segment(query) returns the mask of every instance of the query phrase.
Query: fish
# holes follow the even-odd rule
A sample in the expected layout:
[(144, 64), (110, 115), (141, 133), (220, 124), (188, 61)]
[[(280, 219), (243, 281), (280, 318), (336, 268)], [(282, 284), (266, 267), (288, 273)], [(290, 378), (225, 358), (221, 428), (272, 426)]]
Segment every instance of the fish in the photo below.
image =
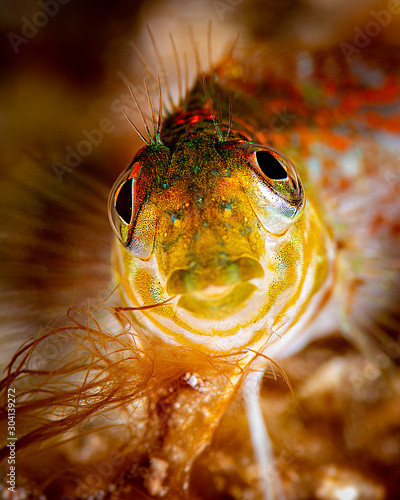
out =
[[(348, 264), (335, 227), (323, 211), (324, 206), (308, 170), (307, 159), (315, 148), (327, 145), (344, 156), (354, 154), (354, 145), (348, 142), (344, 127), (354, 127), (362, 102), (349, 118), (346, 108), (338, 111), (340, 92), (338, 79), (330, 84), (335, 90), (335, 99), (324, 99), (323, 112), (316, 110), (312, 76), (307, 82), (309, 96), (297, 84), (277, 82), (263, 76), (273, 89), (275, 102), (269, 101), (261, 119), (257, 111), (265, 85), (252, 89), (253, 107), (242, 81), (232, 81), (232, 71), (242, 72), (231, 59), (207, 75), (198, 70), (197, 81), (181, 105), (169, 114), (162, 125), (155, 120), (151, 102), (154, 136), (148, 131), (147, 143), (115, 183), (109, 199), (110, 220), (116, 236), (113, 254), (114, 269), (126, 310), (131, 311), (139, 328), (158, 339), (212, 355), (230, 355), (239, 349), (238, 371), (229, 374), (229, 389), (217, 396), (223, 412), (225, 400), (241, 385), (255, 386), (244, 395), (253, 446), (265, 483), (262, 488), (265, 499), (284, 498), (281, 488), (266, 472), (273, 459), (256, 397), (263, 372), (271, 359), (279, 360), (297, 351), (312, 339), (339, 329), (372, 358), (378, 354), (373, 344), (350, 320), (351, 313), (340, 300), (355, 300), (341, 269)], [(180, 430), (186, 437), (178, 446), (174, 440), (174, 452), (159, 450), (173, 472), (173, 453), (183, 458), (186, 470), (204, 446), (201, 427), (196, 428), (198, 451), (189, 444), (186, 435), (194, 434), (192, 421), (181, 425)], [(259, 133), (278, 116), (267, 112), (278, 105), (284, 109), (284, 140), (281, 127), (269, 131), (268, 140)], [(345, 158), (342, 173), (336, 167), (334, 184), (339, 192), (348, 174)], [(234, 93), (235, 108), (247, 111), (236, 117), (229, 108), (229, 92)], [(311, 120), (318, 124), (320, 112), (325, 116), (321, 129), (316, 134)], [(365, 179), (363, 160), (358, 158), (358, 176)], [(186, 476), (180, 489), (188, 490), (189, 480)], [(380, 205), (384, 202), (378, 188), (375, 194)], [(329, 106), (337, 109), (330, 119), (327, 115)], [(351, 89), (346, 88), (346, 100), (351, 99)], [(146, 309), (142, 307), (158, 303), (162, 306)], [(382, 90), (371, 90), (371, 94), (382, 95)], [(198, 380), (198, 372), (187, 376)], [(214, 406), (213, 415), (216, 422), (218, 411)], [(141, 311), (138, 317), (134, 312), (135, 306)], [(175, 480), (181, 473), (171, 472)], [(327, 127), (331, 132), (323, 140)], [(205, 419), (207, 430), (212, 425)], [(250, 371), (243, 379), (243, 370)], [(337, 289), (344, 295), (339, 299)]]
[[(73, 481), (57, 471), (48, 489), (62, 498), (86, 498), (98, 494), (120, 497), (215, 498), (225, 491), (229, 498), (242, 498), (244, 493), (267, 500), (296, 497), (293, 482), (278, 471), (268, 430), (271, 421), (263, 416), (262, 386), (267, 375), (290, 381), (280, 363), (309, 344), (338, 331), (353, 342), (370, 360), (370, 367), (385, 370), (395, 381), (397, 344), (388, 333), (397, 322), (394, 312), (398, 301), (399, 201), (391, 191), (398, 178), (398, 99), (400, 82), (390, 69), (395, 50), (383, 61), (372, 58), (369, 66), (353, 69), (335, 52), (289, 51), (281, 58), (271, 53), (277, 47), (267, 47), (263, 56), (274, 63), (251, 72), (233, 53), (203, 72), (194, 43), (197, 74), (194, 85), (174, 104), (165, 76), (161, 74), (170, 108), (162, 113), (163, 90), (157, 81), (157, 110), (147, 88), (150, 126), (132, 91), (146, 132), (131, 124), (145, 144), (115, 182), (108, 197), (108, 213), (113, 233), (111, 265), (115, 288), (94, 308), (70, 307), (67, 323), (50, 329), (21, 347), (13, 357), (1, 386), (6, 391), (15, 385), (25, 392), (18, 411), (24, 432), (17, 444), (26, 450), (25, 469), (38, 440), (46, 443), (58, 461), (85, 465), (82, 449), (93, 447), (89, 465), (96, 464), (96, 472), (78, 473)], [(207, 494), (196, 484), (197, 465), (233, 409), (247, 440), (252, 444), (253, 466), (231, 465), (247, 486), (216, 482)], [(341, 471), (329, 469), (319, 481), (319, 498), (331, 498), (322, 489), (340, 489), (342, 482), (362, 491), (360, 484), (383, 499), (382, 487), (356, 474), (346, 481)], [(31, 362), (48, 346), (60, 349), (60, 354), (38, 366)], [(340, 366), (337, 362), (326, 373), (328, 379)], [(302, 393), (318, 391), (310, 382)]]
[[(209, 104), (219, 96), (224, 100), (223, 88), (215, 88), (209, 78), (203, 78), (204, 92), (200, 81), (186, 98), (188, 102), (167, 118), (163, 128), (154, 126), (155, 133), (115, 184), (110, 196), (109, 213), (117, 237), (113, 257), (116, 280), (123, 292), (122, 299), (126, 307), (140, 307), (140, 317), (135, 322), (146, 334), (209, 354), (229, 354), (238, 349), (247, 353), (238, 362), (238, 368), (229, 377), (229, 389), (215, 397), (222, 409), (243, 378), (242, 370), (251, 367), (255, 351), (268, 355), (270, 346), (274, 345), (277, 357), (283, 348), (276, 345), (288, 342), (286, 332), (290, 331), (292, 345), (305, 325), (331, 294), (334, 257), (331, 238), (312, 200), (305, 204), (304, 191), (295, 167), (287, 157), (275, 149), (259, 144), (246, 123), (240, 125), (234, 120), (217, 123)], [(186, 439), (175, 453), (187, 471), (191, 460), (197, 456), (204, 446), (204, 429), (199, 427), (200, 433), (192, 450)], [(213, 410), (213, 424), (205, 420), (208, 429), (218, 423), (216, 406)], [(160, 303), (162, 307), (143, 310), (143, 306)], [(192, 422), (186, 431), (179, 429), (185, 435), (194, 433)], [(167, 456), (172, 471), (171, 452), (158, 452)], [(191, 410), (205, 412), (203, 403), (198, 410)], [(182, 473), (171, 472), (176, 479)], [(181, 488), (187, 489), (188, 479)]]

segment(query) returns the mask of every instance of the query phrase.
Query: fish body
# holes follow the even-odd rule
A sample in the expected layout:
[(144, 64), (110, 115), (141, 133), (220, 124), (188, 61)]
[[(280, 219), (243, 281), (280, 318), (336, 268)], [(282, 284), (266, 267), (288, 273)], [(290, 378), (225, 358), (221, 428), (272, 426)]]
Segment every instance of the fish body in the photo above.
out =
[[(371, 324), (376, 322), (383, 309), (371, 306), (374, 292), (367, 274), (374, 273), (375, 257), (386, 255), (389, 239), (382, 238), (374, 256), (360, 246), (359, 234), (370, 231), (372, 221), (366, 197), (369, 193), (375, 210), (386, 210), (388, 186), (379, 179), (379, 171), (368, 165), (365, 136), (376, 134), (359, 123), (368, 102), (357, 100), (356, 108), (350, 106), (365, 74), (351, 76), (342, 82), (340, 61), (330, 56), (328, 75), (308, 74), (294, 82), (264, 74), (259, 82), (236, 78), (234, 74), (244, 75), (244, 68), (234, 60), (225, 61), (216, 71), (218, 82), (212, 75), (200, 77), (181, 105), (169, 114), (149, 145), (140, 150), (131, 164), (114, 185), (109, 202), (112, 222), (117, 238), (114, 244), (114, 270), (125, 306), (134, 315), (134, 324), (151, 337), (212, 356), (241, 353), (237, 369), (228, 372), (229, 384), (215, 381), (215, 395), (206, 403), (181, 396), (194, 415), (213, 413), (212, 423), (204, 418), (205, 425), (181, 424), (180, 433), (195, 436), (195, 444), (182, 441), (178, 447), (185, 457), (186, 471), (211, 438), (210, 432), (220, 421), (233, 394), (241, 387), (246, 407), (251, 439), (261, 478), (260, 488), (263, 499), (281, 498), (281, 488), (276, 474), (270, 472), (274, 462), (258, 401), (253, 398), (262, 377), (251, 370), (264, 370), (270, 359), (278, 360), (296, 352), (312, 340), (339, 330), (373, 360), (390, 339), (381, 337), (379, 347), (359, 325), (359, 307), (369, 308)], [(372, 87), (364, 94), (377, 96), (376, 109), (381, 109), (387, 99), (399, 105), (389, 86), (399, 84), (387, 79), (388, 94)], [(169, 491), (188, 491), (189, 476), (175, 472), (175, 478), (182, 477)], [(177, 471), (181, 469), (169, 447), (164, 445), (161, 454)], [(127, 184), (132, 208), (124, 219), (119, 212), (128, 204), (124, 198)], [(356, 199), (365, 217), (355, 216), (350, 198)], [(233, 94), (234, 118), (228, 115), (228, 95)], [(215, 110), (224, 102), (220, 114), (229, 117), (216, 119)], [(180, 417), (178, 409), (171, 417), (171, 424)], [(166, 444), (174, 434), (168, 426)], [(387, 210), (393, 215), (398, 209), (398, 205)], [(374, 191), (367, 190), (371, 183), (377, 183)]]

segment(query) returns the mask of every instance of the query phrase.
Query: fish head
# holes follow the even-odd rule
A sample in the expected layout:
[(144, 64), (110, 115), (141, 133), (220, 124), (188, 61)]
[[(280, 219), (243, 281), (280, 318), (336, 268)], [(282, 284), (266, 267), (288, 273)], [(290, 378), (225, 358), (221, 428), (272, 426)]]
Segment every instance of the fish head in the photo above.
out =
[(277, 281), (277, 268), (282, 286), (288, 288), (296, 272), (291, 264), (294, 256), (288, 254), (299, 221), (304, 210), (305, 199), (302, 184), (295, 168), (288, 158), (272, 148), (242, 140), (221, 141), (212, 136), (199, 138), (195, 135), (177, 141), (172, 147), (161, 145), (150, 145), (139, 151), (132, 163), (116, 182), (110, 194), (109, 205), (110, 220), (122, 250), (118, 275), (131, 302), (137, 305), (160, 303), (172, 299), (163, 306), (164, 313), (155, 310), (146, 314), (158, 316), (157, 324), (172, 330), (174, 324), (182, 331), (201, 332), (208, 336), (223, 335), (261, 320), (271, 308)]

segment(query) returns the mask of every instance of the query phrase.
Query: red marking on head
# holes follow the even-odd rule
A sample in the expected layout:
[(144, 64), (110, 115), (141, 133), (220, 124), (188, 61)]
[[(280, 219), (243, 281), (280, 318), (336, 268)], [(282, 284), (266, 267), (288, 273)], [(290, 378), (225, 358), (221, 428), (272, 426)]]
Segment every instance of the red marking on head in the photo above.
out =
[(141, 162), (136, 162), (133, 166), (132, 170), (129, 176), (129, 179), (136, 178), (139, 174), (142, 164)]
[(196, 115), (192, 116), (189, 120), (189, 123), (192, 124), (199, 122), (203, 117), (200, 115)]
[(178, 125), (189, 124), (191, 125), (198, 122), (202, 120), (212, 120), (212, 115), (209, 113), (205, 113), (204, 110), (193, 110), (187, 113), (183, 113), (176, 117), (175, 122)]

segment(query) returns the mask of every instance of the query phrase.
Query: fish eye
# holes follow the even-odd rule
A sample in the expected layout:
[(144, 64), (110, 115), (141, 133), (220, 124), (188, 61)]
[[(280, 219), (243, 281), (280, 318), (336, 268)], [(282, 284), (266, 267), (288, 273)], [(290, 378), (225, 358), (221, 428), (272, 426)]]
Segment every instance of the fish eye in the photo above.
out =
[(304, 190), (298, 173), (292, 162), (284, 154), (270, 147), (249, 143), (244, 148), (245, 154), (250, 167), (250, 173), (252, 180), (245, 188), (250, 203), (256, 216), (265, 230), (273, 234), (283, 234), (302, 214), (305, 202)]
[(128, 237), (128, 232), (131, 222), (133, 214), (134, 191), (135, 187), (135, 179), (131, 177), (132, 168), (130, 167), (119, 176), (111, 189), (108, 201), (108, 214), (110, 223), (114, 232), (122, 244), (126, 244)]
[(133, 186), (133, 179), (128, 179), (120, 186), (115, 195), (115, 209), (117, 213), (124, 223), (128, 225), (130, 222), (132, 217), (132, 213), (133, 193), (132, 194)]
[(285, 169), (275, 156), (269, 151), (264, 151), (256, 151), (255, 155), (257, 164), (263, 173), (269, 178), (273, 180), (284, 180), (288, 177), (287, 173)]
[(111, 190), (108, 202), (108, 212), (110, 223), (115, 234), (124, 247), (128, 250), (136, 257), (142, 260), (148, 260), (151, 256), (153, 250), (156, 222), (156, 209), (155, 205), (146, 201), (138, 192), (143, 194), (143, 189), (140, 188), (140, 178), (133, 176), (133, 170), (136, 164), (134, 164), (118, 177)]

